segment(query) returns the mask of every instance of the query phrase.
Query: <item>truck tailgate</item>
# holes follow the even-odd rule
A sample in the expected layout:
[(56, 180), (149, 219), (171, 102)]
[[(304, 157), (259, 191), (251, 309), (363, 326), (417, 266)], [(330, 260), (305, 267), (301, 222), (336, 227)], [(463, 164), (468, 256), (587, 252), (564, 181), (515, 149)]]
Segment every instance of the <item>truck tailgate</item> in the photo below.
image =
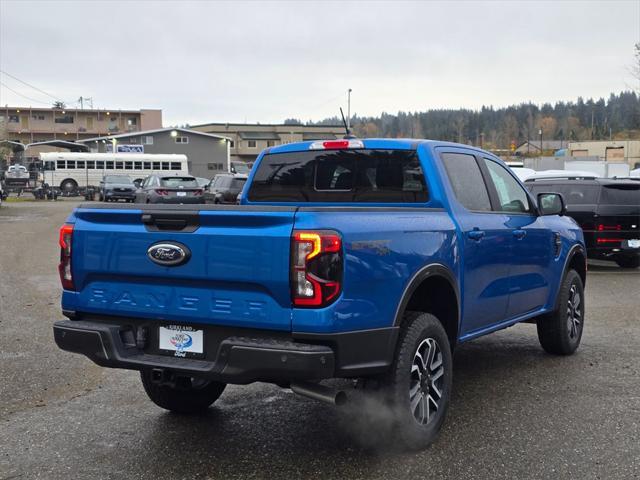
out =
[[(65, 303), (79, 312), (141, 317), (189, 323), (200, 323), (286, 330), (291, 330), (291, 305), (289, 285), (289, 258), (291, 233), (296, 209), (285, 207), (260, 207), (176, 206), (169, 210), (160, 206), (101, 208), (86, 208), (82, 205), (75, 213), (72, 266), (76, 290)], [(187, 247), (191, 258), (180, 266), (166, 266), (155, 263), (148, 254), (149, 247), (159, 242), (177, 242)]]

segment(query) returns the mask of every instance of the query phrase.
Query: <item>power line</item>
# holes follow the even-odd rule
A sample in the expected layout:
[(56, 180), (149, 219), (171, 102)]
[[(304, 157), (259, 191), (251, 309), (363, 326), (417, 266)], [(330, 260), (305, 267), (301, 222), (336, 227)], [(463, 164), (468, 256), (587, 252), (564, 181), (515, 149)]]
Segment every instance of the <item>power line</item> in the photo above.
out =
[(10, 91), (17, 95), (33, 102), (45, 105), (50, 105), (50, 103), (41, 101), (42, 100), (37, 100), (22, 94), (13, 89), (4, 83), (0, 81), (0, 85), (1, 85)]
[(0, 70), (0, 72), (13, 79), (33, 89), (54, 99), (61, 102), (66, 103), (57, 97), (48, 93), (43, 90), (28, 83), (6, 72), (7, 71)]

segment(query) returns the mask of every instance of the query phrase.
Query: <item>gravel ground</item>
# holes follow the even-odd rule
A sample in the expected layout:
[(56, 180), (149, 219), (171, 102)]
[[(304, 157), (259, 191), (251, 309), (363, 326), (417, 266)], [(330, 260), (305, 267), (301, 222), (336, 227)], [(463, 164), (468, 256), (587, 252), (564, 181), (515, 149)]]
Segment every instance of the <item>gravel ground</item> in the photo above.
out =
[(447, 422), (438, 440), (427, 450), (415, 453), (400, 452), (386, 433), (384, 414), (355, 394), (349, 407), (338, 409), (300, 397), (270, 385), (230, 386), (209, 413), (195, 417), (176, 416), (154, 406), (146, 397), (135, 372), (101, 369), (85, 358), (58, 350), (52, 339), (51, 324), (61, 318), (59, 303), (57, 229), (77, 202), (68, 200), (51, 203), (24, 202), (4, 204), (0, 214), (0, 479), (96, 479), (367, 478), (463, 478), (496, 479), (531, 478), (640, 479), (640, 271), (625, 271), (605, 262), (590, 264), (587, 293), (588, 314), (582, 346), (576, 355), (566, 358), (551, 357), (540, 349), (533, 325), (519, 325), (464, 345), (455, 353), (454, 392)]

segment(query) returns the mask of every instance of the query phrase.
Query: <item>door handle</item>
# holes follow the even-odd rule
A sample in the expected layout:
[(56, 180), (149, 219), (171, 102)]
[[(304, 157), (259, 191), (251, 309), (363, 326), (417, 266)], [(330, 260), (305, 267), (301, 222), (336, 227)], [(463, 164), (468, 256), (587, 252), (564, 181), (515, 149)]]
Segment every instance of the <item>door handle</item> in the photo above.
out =
[(479, 241), (485, 236), (485, 232), (483, 231), (474, 229), (474, 230), (468, 232), (468, 237), (473, 240), (478, 241)]
[(513, 231), (513, 235), (518, 239), (521, 239), (525, 237), (527, 232), (526, 231), (521, 229), (518, 229)]

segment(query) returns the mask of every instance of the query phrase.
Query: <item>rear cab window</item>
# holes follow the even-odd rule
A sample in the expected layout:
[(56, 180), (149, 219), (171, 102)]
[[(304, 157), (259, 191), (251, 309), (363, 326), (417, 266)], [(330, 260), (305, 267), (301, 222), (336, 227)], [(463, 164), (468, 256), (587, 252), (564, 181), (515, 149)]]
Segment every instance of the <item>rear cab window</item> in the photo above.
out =
[(197, 187), (198, 185), (197, 180), (192, 177), (161, 177), (160, 182), (161, 186), (169, 188), (190, 187)]
[(255, 173), (248, 192), (248, 201), (259, 202), (314, 202), (413, 203), (426, 203), (429, 199), (425, 178), (416, 152), (411, 150), (363, 149), (350, 149), (348, 150), (333, 150), (309, 151), (268, 154), (262, 158)]

